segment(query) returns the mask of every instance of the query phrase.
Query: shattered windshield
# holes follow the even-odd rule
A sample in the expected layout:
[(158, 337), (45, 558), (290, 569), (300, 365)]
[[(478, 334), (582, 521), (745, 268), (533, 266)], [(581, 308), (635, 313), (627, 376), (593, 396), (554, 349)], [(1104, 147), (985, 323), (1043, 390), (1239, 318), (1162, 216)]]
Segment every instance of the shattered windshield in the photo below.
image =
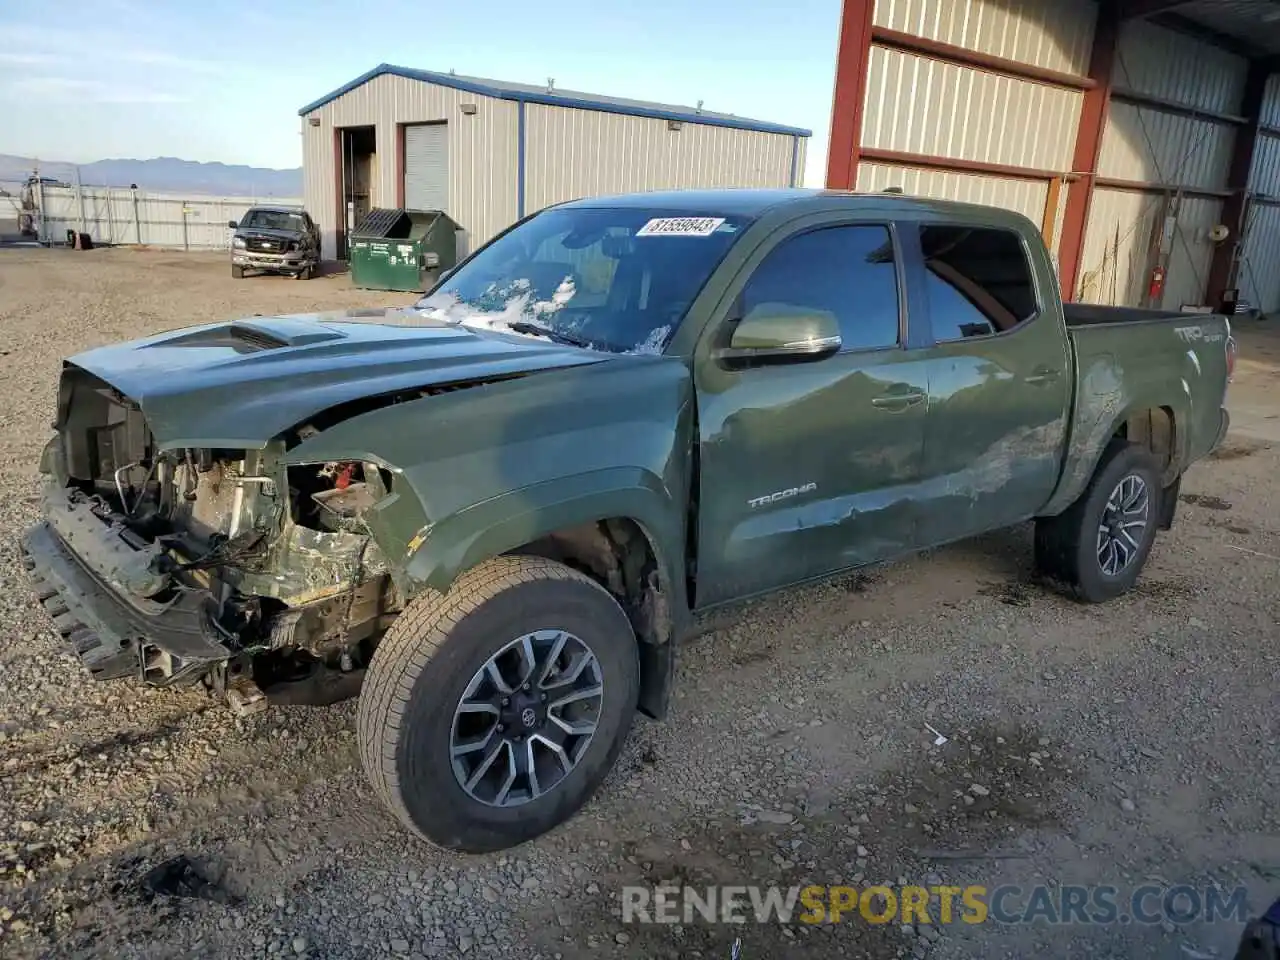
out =
[(258, 209), (252, 209), (246, 213), (240, 225), (243, 228), (253, 228), (303, 232), (305, 227), (301, 214), (288, 211), (278, 211)]
[(745, 224), (744, 218), (674, 215), (655, 209), (559, 208), (545, 211), (507, 233), (479, 252), (416, 306), (431, 317), (462, 325), (535, 336), (589, 348), (617, 352), (660, 353), (702, 287)]

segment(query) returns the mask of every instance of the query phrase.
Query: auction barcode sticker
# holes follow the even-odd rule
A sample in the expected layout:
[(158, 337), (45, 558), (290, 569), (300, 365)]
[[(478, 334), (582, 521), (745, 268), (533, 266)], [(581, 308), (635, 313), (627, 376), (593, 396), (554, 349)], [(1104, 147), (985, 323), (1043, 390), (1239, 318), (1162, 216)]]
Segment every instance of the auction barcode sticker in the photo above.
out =
[(651, 219), (637, 231), (636, 236), (679, 236), (708, 237), (724, 223), (725, 218), (689, 217), (679, 218), (657, 218)]

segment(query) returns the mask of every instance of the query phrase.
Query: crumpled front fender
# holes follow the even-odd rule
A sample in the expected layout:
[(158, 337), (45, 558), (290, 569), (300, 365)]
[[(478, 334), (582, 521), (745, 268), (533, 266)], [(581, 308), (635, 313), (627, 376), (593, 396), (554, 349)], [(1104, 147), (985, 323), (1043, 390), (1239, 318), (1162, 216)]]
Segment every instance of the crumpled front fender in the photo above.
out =
[(365, 522), (379, 546), (398, 590), (408, 598), (425, 589), (444, 592), (465, 569), (563, 529), (608, 519), (631, 519), (643, 529), (659, 562), (661, 585), (673, 612), (687, 609), (683, 572), (691, 429), (688, 370), (678, 361), (635, 357), (494, 383), (487, 383), (376, 410), (333, 425), (285, 454), (286, 464), (348, 460), (375, 461), (391, 472), (390, 494), (364, 513)]

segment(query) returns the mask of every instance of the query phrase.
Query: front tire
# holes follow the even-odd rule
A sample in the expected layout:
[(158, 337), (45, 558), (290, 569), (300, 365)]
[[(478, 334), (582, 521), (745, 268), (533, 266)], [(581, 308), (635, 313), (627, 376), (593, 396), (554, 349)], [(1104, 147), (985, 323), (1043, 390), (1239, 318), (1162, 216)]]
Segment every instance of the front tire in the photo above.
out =
[(639, 676), (636, 641), (630, 622), (616, 600), (594, 580), (562, 564), (536, 557), (502, 556), (462, 575), (446, 595), (425, 593), (413, 601), (380, 642), (370, 665), (358, 706), (357, 729), (364, 769), (381, 801), (413, 832), (437, 846), (474, 853), (505, 849), (533, 839), (567, 820), (590, 798), (613, 765), (630, 729), (638, 694)]
[(1041, 572), (1069, 584), (1077, 598), (1086, 602), (1105, 602), (1126, 592), (1134, 585), (1150, 553), (1162, 514), (1161, 470), (1158, 461), (1146, 447), (1123, 440), (1114, 440), (1106, 449), (1091, 481), (1076, 502), (1060, 515), (1036, 520), (1035, 545), (1036, 562)]

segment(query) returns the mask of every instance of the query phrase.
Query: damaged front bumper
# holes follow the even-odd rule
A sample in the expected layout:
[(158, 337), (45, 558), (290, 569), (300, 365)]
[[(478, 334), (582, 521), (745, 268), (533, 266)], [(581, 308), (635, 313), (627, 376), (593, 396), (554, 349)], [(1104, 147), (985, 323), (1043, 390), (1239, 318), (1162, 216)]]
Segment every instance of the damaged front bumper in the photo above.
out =
[(286, 272), (294, 272), (318, 265), (316, 259), (300, 252), (293, 251), (285, 253), (262, 253), (240, 250), (235, 250), (232, 255), (233, 265), (251, 269)]
[(31, 576), (36, 597), (53, 620), (53, 624), (94, 678), (104, 680), (134, 675), (153, 684), (194, 682), (213, 664), (233, 656), (213, 618), (218, 605), (208, 589), (178, 584), (151, 598), (127, 592), (121, 580), (138, 554), (146, 554), (125, 541), (119, 528), (106, 524), (83, 503), (74, 503), (63, 490), (50, 489), (45, 495), (46, 520), (29, 529), (22, 542), (22, 560)]

